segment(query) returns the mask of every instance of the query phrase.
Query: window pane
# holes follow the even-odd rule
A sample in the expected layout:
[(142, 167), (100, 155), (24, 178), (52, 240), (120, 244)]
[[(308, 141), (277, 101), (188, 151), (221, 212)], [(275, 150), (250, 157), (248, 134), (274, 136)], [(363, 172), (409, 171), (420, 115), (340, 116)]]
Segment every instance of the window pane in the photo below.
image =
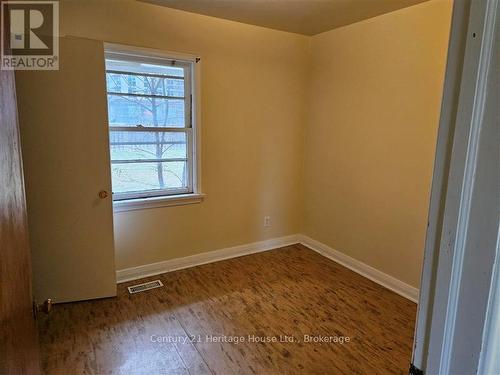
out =
[(167, 96), (184, 97), (184, 80), (180, 79), (174, 79), (155, 77), (142, 76), (127, 74), (106, 73), (107, 87), (107, 91), (115, 93), (127, 93), (149, 95), (156, 95)]
[(126, 164), (111, 164), (112, 174), (113, 193), (134, 192), (148, 190), (171, 189), (178, 189), (187, 188), (187, 162), (183, 161), (177, 162), (132, 163)]
[(112, 70), (129, 72), (142, 73), (156, 74), (161, 75), (166, 75), (180, 77), (184, 77), (184, 69), (181, 67), (169, 66), (135, 62), (129, 61), (122, 61), (110, 59), (106, 59), (106, 70)]
[[(188, 160), (192, 147), (188, 128), (190, 124), (187, 120), (190, 96), (190, 88), (184, 85), (190, 76), (191, 65), (187, 62), (162, 59), (151, 56), (123, 56), (117, 53), (109, 52), (106, 59), (106, 77), (108, 105), (108, 117), (113, 191), (116, 199), (126, 199), (144, 196), (178, 194), (187, 192), (191, 182), (190, 164)], [(176, 127), (181, 131), (152, 131), (147, 127)], [(131, 128), (118, 131), (116, 127), (124, 127)]]
[(184, 100), (135, 97), (112, 95), (108, 95), (108, 116), (110, 125), (134, 126), (141, 125), (148, 126), (185, 127), (185, 123)]
[(111, 161), (122, 160), (156, 159), (187, 158), (187, 144), (186, 133), (182, 132), (141, 132), (111, 131), (110, 134), (111, 156)]

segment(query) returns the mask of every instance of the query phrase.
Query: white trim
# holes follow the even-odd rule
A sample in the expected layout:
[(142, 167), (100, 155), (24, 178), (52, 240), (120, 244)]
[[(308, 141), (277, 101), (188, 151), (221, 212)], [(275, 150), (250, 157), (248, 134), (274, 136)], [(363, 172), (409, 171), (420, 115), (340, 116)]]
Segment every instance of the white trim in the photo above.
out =
[(413, 302), (418, 303), (419, 290), (385, 273), (366, 264), (347, 255), (305, 235), (300, 235), (300, 243), (322, 255), (365, 277), (386, 288), (408, 299)]
[(418, 299), (419, 290), (358, 260), (355, 259), (305, 235), (299, 234), (286, 236), (222, 249), (145, 265), (116, 271), (117, 279), (117, 283), (121, 283), (169, 272), (238, 257), (300, 243), (321, 255), (359, 274), (416, 303)]
[(449, 171), (449, 160), (451, 156), (455, 119), (457, 111), (465, 48), (470, 4), (464, 1), (454, 1), (445, 76), (441, 106), (440, 117), (435, 153), (434, 167), (428, 215), (428, 220), (420, 285), (420, 290), (414, 338), (412, 364), (419, 369), (424, 369), (428, 353), (430, 325), (432, 315), (434, 291), (436, 272), (439, 256), (439, 245), (442, 232), (442, 222), (444, 215), (444, 204), (446, 196)]
[(166, 196), (143, 198), (120, 200), (113, 201), (113, 212), (116, 213), (143, 209), (165, 207), (200, 203), (205, 199), (205, 194), (180, 194), (178, 195)]
[(452, 118), (454, 129), (449, 173), (445, 191), (447, 197), (443, 203), (444, 213), (440, 231), (439, 246), (430, 253), (426, 252), (425, 257), (433, 256), (438, 260), (431, 270), (432, 278), (424, 290), (429, 302), (425, 326), (421, 326), (423, 320), (418, 320), (416, 342), (421, 342), (418, 356), (419, 366), (425, 373), (446, 375), (459, 373), (476, 374), (481, 350), (481, 342), (488, 299), (494, 255), (493, 242), (497, 234), (494, 220), (498, 220), (498, 202), (493, 185), (498, 182), (498, 165), (497, 158), (498, 144), (493, 140), (497, 137), (495, 118), (495, 107), (497, 96), (492, 80), (496, 79), (497, 51), (492, 51), (497, 45), (497, 0), (477, 0), (469, 3), (467, 37), (462, 73), (460, 80), (460, 92), (456, 115)]
[(161, 59), (172, 60), (172, 59), (184, 61), (196, 62), (199, 56), (194, 54), (184, 53), (169, 51), (153, 48), (141, 47), (129, 45), (121, 44), (114, 43), (104, 42), (104, 48), (106, 52), (111, 52), (117, 54), (125, 54), (129, 56), (137, 56), (142, 57), (144, 53), (152, 57), (156, 57)]
[(496, 374), (500, 373), (500, 358), (497, 353), (500, 353), (500, 263), (500, 224), (497, 233), (497, 237), (494, 266), (488, 301), (488, 307), (483, 332), (482, 349), (479, 364), (478, 374)]
[(191, 109), (192, 119), (191, 126), (193, 130), (191, 135), (193, 138), (190, 144), (193, 146), (192, 155), (192, 163), (194, 163), (191, 169), (192, 173), (193, 193), (202, 193), (202, 163), (201, 159), (202, 145), (201, 136), (202, 134), (201, 129), (202, 119), (201, 98), (202, 94), (201, 89), (201, 79), (202, 61), (200, 57), (196, 57), (194, 61), (191, 73), (191, 92), (192, 98)]
[(462, 280), (462, 274), (467, 238), (472, 197), (474, 187), (480, 139), (480, 134), (483, 124), (484, 111), (487, 95), (487, 87), (495, 34), (496, 9), (498, 0), (488, 0), (485, 13), (483, 37), (479, 59), (479, 64), (477, 74), (477, 84), (475, 88), (474, 99), (472, 110), (472, 118), (470, 124), (463, 177), (456, 232), (455, 245), (449, 289), (448, 304), (443, 337), (443, 349), (441, 354), (440, 369), (440, 374), (450, 374), (453, 342), (455, 337), (455, 329), (460, 293), (460, 284)]
[(281, 247), (292, 245), (298, 243), (299, 235), (290, 235), (282, 237), (217, 250), (169, 260), (120, 270), (116, 270), (117, 279), (117, 283), (121, 283), (142, 278), (182, 269), (189, 268), (201, 265), (238, 257), (251, 254), (270, 250)]

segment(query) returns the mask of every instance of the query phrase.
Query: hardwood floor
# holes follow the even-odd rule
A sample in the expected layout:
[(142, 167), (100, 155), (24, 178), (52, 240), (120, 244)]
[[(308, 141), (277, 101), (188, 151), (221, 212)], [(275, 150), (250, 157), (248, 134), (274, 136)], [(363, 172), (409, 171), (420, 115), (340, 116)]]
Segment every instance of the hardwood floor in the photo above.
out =
[[(145, 280), (161, 279), (165, 287), (130, 295), (125, 287), (139, 282), (120, 284), (117, 298), (56, 305), (50, 317), (43, 317), (39, 324), (43, 367), (46, 374), (328, 374), (407, 374), (410, 360), (416, 305), (400, 296), (300, 245), (294, 245), (270, 251), (156, 276)], [(316, 337), (327, 336), (334, 341), (347, 336), (350, 342), (311, 343), (304, 340), (304, 334)], [(279, 335), (294, 337), (294, 342), (279, 341)], [(257, 338), (271, 339), (276, 336), (278, 342), (258, 342)], [(240, 343), (228, 342), (239, 337)]]

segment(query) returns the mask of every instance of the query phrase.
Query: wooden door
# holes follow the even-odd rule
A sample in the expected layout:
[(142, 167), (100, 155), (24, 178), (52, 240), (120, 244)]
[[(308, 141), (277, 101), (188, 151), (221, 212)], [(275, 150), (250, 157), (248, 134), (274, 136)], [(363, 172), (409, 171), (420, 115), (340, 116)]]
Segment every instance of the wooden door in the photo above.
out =
[(40, 372), (37, 334), (33, 316), (31, 284), (31, 258), (28, 240), (23, 171), (20, 146), (14, 75), (12, 71), (0, 70), (0, 249), (0, 315), (1, 319), (0, 330), (0, 374), (36, 374)]

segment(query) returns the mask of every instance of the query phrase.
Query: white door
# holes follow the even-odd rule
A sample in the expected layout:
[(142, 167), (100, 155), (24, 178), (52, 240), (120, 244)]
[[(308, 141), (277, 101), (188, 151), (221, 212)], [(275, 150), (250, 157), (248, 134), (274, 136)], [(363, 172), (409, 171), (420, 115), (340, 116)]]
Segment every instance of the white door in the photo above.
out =
[[(68, 37), (60, 38), (59, 71), (16, 71), (17, 91), (23, 155), (24, 159), (31, 247), (33, 258), (33, 287), (35, 297), (39, 302), (51, 297), (55, 303), (115, 296), (116, 286), (114, 259), (113, 221), (106, 104), (103, 44), (97, 41)], [(108, 192), (108, 197), (100, 197), (99, 192)]]

